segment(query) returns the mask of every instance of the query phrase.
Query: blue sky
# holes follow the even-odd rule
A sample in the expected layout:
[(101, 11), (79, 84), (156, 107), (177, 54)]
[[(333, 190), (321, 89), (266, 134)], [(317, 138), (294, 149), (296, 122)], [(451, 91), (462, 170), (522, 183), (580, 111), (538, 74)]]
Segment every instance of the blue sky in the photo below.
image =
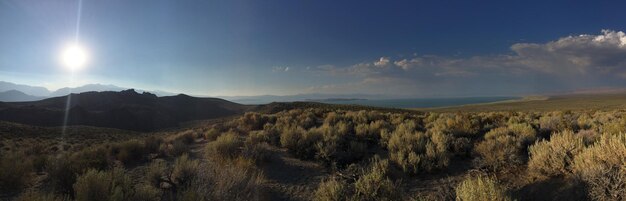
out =
[(626, 86), (626, 37), (624, 33), (626, 22), (622, 10), (626, 5), (620, 2), (562, 1), (297, 1), (290, 0), (270, 1), (175, 1), (155, 0), (135, 1), (115, 0), (105, 1), (83, 0), (79, 41), (89, 52), (90, 60), (86, 68), (72, 75), (60, 64), (58, 57), (64, 45), (73, 40), (76, 27), (78, 1), (0, 0), (0, 79), (22, 84), (45, 86), (51, 89), (93, 83), (113, 84), (121, 86), (204, 95), (242, 95), (318, 93), (350, 94), (357, 93), (410, 97), (507, 95), (518, 95), (595, 88), (620, 88)]

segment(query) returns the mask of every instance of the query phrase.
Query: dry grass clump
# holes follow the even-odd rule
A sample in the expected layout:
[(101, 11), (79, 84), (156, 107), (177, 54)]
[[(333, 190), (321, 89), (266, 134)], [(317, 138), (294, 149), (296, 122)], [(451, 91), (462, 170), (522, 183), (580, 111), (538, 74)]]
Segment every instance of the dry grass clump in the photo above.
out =
[(460, 183), (456, 188), (456, 200), (459, 201), (506, 201), (511, 200), (506, 194), (504, 188), (500, 187), (496, 180), (489, 177), (481, 176), (474, 177), (468, 177)]
[(585, 149), (575, 157), (572, 166), (573, 172), (586, 183), (589, 189), (589, 196), (595, 200), (626, 200), (626, 134), (621, 133), (619, 134), (605, 134), (593, 145)]
[(528, 167), (529, 171), (539, 175), (550, 176), (565, 175), (571, 173), (571, 165), (575, 156), (579, 154), (584, 149), (585, 145), (583, 141), (583, 137), (570, 131), (566, 131), (558, 133), (552, 135), (550, 141), (542, 141), (530, 146), (529, 150), (530, 156)]

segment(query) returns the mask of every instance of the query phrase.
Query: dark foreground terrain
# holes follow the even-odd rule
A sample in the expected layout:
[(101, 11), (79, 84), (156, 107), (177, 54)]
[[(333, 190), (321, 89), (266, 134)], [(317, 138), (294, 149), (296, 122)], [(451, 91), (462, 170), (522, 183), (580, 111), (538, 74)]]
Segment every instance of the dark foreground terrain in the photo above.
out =
[(64, 134), (59, 127), (43, 127), (4, 122), (0, 122), (0, 198), (4, 200), (271, 200), (621, 200), (626, 199), (626, 111), (621, 106), (590, 108), (568, 111), (554, 107), (550, 110), (491, 111), (481, 108), (479, 112), (462, 110), (414, 111), (313, 103), (276, 103), (253, 108), (255, 112), (204, 121), (197, 121), (166, 130), (142, 132), (83, 126), (70, 126)]

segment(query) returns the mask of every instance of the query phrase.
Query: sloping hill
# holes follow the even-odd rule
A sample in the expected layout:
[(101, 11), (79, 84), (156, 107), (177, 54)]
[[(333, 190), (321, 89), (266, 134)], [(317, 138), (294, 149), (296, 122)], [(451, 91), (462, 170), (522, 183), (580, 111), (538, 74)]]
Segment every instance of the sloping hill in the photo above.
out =
[(43, 98), (45, 97), (41, 97), (29, 95), (17, 90), (7, 90), (9, 91), (0, 92), (0, 101), (7, 102), (26, 101), (33, 101), (45, 99)]
[[(69, 108), (67, 120), (67, 125), (84, 125), (115, 128), (140, 131), (147, 131), (176, 126), (182, 122), (194, 120), (216, 118), (240, 114), (250, 109), (252, 107), (214, 98), (199, 98), (183, 95), (161, 97), (148, 93), (139, 94), (132, 89), (119, 92), (88, 92), (77, 94), (70, 94), (69, 99)], [(10, 102), (0, 103), (0, 120), (43, 126), (63, 126), (65, 118), (68, 96), (64, 96), (29, 102)]]

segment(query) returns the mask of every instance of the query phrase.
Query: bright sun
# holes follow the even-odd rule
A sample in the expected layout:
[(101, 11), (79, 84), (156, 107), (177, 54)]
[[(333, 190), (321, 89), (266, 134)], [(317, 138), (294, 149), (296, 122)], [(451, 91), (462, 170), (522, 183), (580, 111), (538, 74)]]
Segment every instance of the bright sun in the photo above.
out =
[(76, 43), (67, 46), (63, 51), (61, 57), (64, 67), (72, 71), (75, 71), (80, 69), (84, 67), (88, 60), (88, 56), (87, 52), (83, 47)]

